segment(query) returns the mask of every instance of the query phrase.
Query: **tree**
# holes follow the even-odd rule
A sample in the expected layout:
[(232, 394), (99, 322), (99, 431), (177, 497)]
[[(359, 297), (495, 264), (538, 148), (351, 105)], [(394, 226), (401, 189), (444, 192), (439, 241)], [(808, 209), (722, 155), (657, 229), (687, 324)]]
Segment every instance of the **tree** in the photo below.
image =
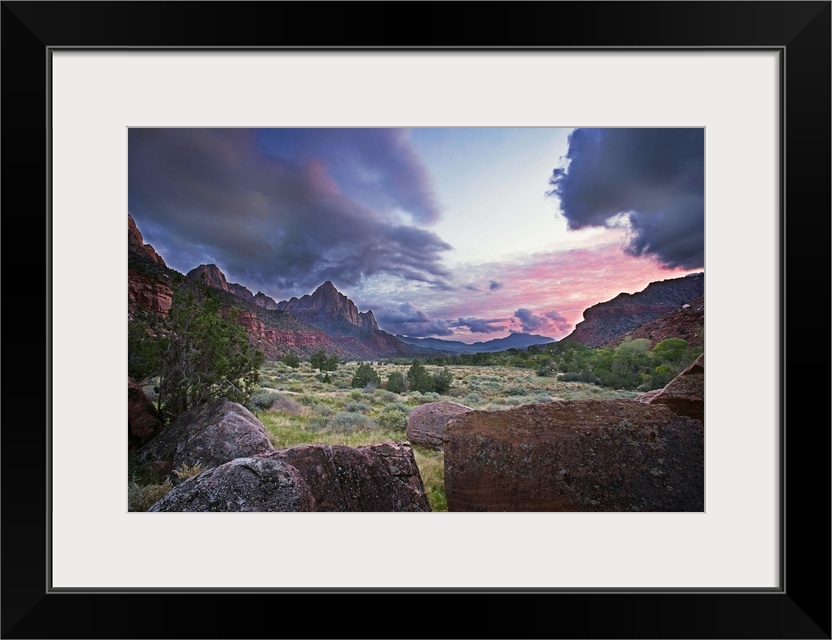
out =
[(404, 375), (400, 372), (393, 372), (389, 375), (386, 387), (388, 391), (395, 393), (402, 393), (405, 389), (405, 380)]
[(407, 378), (410, 389), (422, 392), (430, 391), (430, 379), (424, 366), (419, 360), (415, 360), (412, 364), (407, 373)]
[(296, 354), (292, 353), (287, 353), (282, 357), (281, 361), (288, 366), (292, 368), (298, 368), (300, 365), (300, 359)]
[(227, 317), (223, 316), (220, 301), (206, 286), (197, 293), (181, 289), (175, 291), (171, 308), (166, 318), (152, 331), (140, 326), (131, 327), (129, 349), (133, 355), (129, 375), (137, 378), (158, 377), (158, 409), (166, 418), (171, 419), (194, 407), (214, 399), (222, 397), (245, 404), (259, 381), (259, 368), (265, 358), (261, 352), (251, 347), (246, 330), (236, 322), (236, 310), (230, 310)]
[(412, 364), (407, 374), (407, 378), (410, 389), (424, 393), (431, 392), (444, 393), (449, 390), (453, 379), (453, 374), (445, 367), (441, 373), (430, 375), (420, 361), (416, 360)]
[(312, 367), (317, 369), (322, 372), (325, 370), (327, 358), (326, 353), (322, 350), (318, 350), (310, 357), (309, 361)]
[(337, 369), (339, 362), (337, 355), (327, 356), (323, 350), (317, 350), (310, 358), (310, 364), (321, 372), (328, 371), (334, 371)]
[(450, 389), (453, 379), (453, 375), (447, 368), (443, 368), (442, 372), (435, 374), (431, 377), (431, 390), (440, 393), (445, 393)]
[(657, 343), (651, 352), (659, 365), (665, 364), (671, 369), (678, 373), (689, 363), (689, 348), (688, 344), (685, 340), (677, 338), (668, 338)]
[(352, 388), (363, 388), (369, 384), (374, 384), (376, 387), (380, 385), (380, 378), (376, 370), (368, 363), (361, 363), (357, 369), (352, 379), (351, 384)]

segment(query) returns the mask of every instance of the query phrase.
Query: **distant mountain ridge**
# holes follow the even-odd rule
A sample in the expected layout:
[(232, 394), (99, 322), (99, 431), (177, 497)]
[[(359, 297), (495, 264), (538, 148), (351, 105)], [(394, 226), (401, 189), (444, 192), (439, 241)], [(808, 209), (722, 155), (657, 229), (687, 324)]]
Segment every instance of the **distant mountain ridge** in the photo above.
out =
[[(171, 307), (176, 286), (194, 287), (201, 282), (218, 290), (225, 309), (238, 308), (238, 322), (246, 328), (252, 343), (270, 357), (280, 357), (288, 353), (307, 356), (320, 349), (343, 358), (372, 359), (376, 358), (495, 352), (556, 342), (551, 337), (516, 332), (504, 338), (469, 344), (449, 340), (395, 336), (380, 329), (371, 310), (360, 312), (348, 297), (337, 290), (331, 281), (326, 281), (310, 294), (278, 302), (261, 292), (254, 294), (243, 285), (228, 282), (220, 268), (213, 264), (200, 265), (184, 275), (170, 268), (152, 246), (145, 243), (132, 217), (128, 213), (128, 317), (166, 315)], [(614, 346), (626, 337), (646, 337), (654, 343), (667, 337), (680, 337), (697, 346), (702, 342), (704, 325), (704, 272), (651, 283), (643, 290), (634, 294), (622, 293), (610, 300), (593, 305), (584, 311), (584, 318), (564, 340), (577, 341), (591, 347)]]
[(352, 334), (352, 327), (370, 331), (379, 329), (372, 310), (365, 312), (359, 312), (355, 304), (346, 296), (338, 291), (331, 281), (326, 281), (313, 292), (300, 298), (294, 297), (289, 300), (277, 303), (276, 309), (289, 312), (302, 321), (334, 331), (345, 330)]
[(626, 334), (617, 336), (603, 346), (610, 347), (616, 347), (626, 339), (649, 339), (651, 349), (659, 342), (668, 338), (680, 338), (685, 340), (690, 346), (704, 348), (704, 296), (700, 296), (679, 308), (641, 325), (634, 330)]
[(562, 340), (567, 341), (575, 341), (591, 347), (602, 346), (619, 337), (628, 334), (644, 324), (677, 310), (704, 295), (704, 271), (677, 278), (650, 283), (644, 290), (633, 294), (623, 293), (608, 301), (599, 303), (590, 307), (583, 312), (584, 320), (576, 325), (575, 330)]
[(175, 286), (195, 287), (199, 284), (210, 286), (219, 293), (224, 309), (238, 309), (237, 321), (247, 329), (251, 343), (270, 357), (281, 357), (287, 353), (308, 356), (320, 349), (331, 355), (356, 359), (411, 356), (418, 351), (378, 328), (372, 311), (360, 313), (351, 300), (336, 290), (328, 280), (312, 294), (282, 302), (283, 309), (271, 298), (261, 292), (254, 294), (243, 285), (229, 282), (220, 268), (213, 264), (201, 264), (184, 275), (166, 266), (164, 261), (150, 245), (145, 244), (132, 216), (128, 215), (128, 318), (165, 316), (171, 307)]
[(203, 282), (213, 287), (233, 294), (268, 310), (273, 310), (277, 309), (277, 304), (275, 300), (260, 291), (255, 295), (246, 287), (240, 284), (227, 282), (226, 277), (216, 264), (202, 264), (189, 271), (186, 277), (197, 282)]
[(486, 353), (503, 351), (512, 348), (523, 349), (533, 345), (540, 345), (556, 342), (550, 337), (517, 332), (505, 337), (482, 342), (477, 342), (469, 344), (456, 341), (433, 338), (414, 338), (397, 335), (398, 339), (406, 344), (448, 353), (460, 354), (465, 353)]

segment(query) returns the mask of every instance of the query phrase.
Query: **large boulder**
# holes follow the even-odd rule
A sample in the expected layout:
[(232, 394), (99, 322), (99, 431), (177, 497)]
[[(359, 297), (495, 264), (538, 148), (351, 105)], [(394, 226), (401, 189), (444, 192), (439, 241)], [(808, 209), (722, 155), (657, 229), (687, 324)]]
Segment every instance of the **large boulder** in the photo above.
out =
[(395, 444), (390, 442), (354, 448), (340, 445), (301, 445), (269, 454), (268, 459), (284, 461), (296, 468), (309, 485), (316, 501), (316, 510), (330, 512), (422, 512), (431, 511), (412, 449), (407, 442)]
[(443, 434), (445, 426), (451, 419), (463, 413), (471, 411), (469, 407), (454, 402), (442, 401), (420, 405), (412, 409), (408, 417), (406, 433), (407, 437), (410, 442), (441, 450), (443, 443)]
[(132, 379), (128, 378), (128, 451), (135, 451), (157, 435), (163, 428), (164, 424), (155, 406), (147, 397), (142, 388)]
[(667, 384), (665, 387), (646, 399), (638, 399), (649, 404), (663, 404), (679, 416), (687, 416), (704, 422), (704, 352), (699, 358)]
[(303, 512), (315, 511), (315, 500), (308, 485), (297, 469), (279, 459), (266, 457), (247, 457), (234, 460), (202, 473), (183, 482), (166, 494), (148, 510), (154, 512)]
[(152, 461), (160, 467), (166, 466), (170, 470), (176, 470), (185, 465), (190, 467), (199, 464), (206, 468), (212, 468), (238, 458), (243, 458), (274, 451), (265, 428), (254, 415), (241, 405), (226, 399), (217, 399), (183, 413), (158, 436), (136, 452), (140, 461)]
[(526, 406), (500, 411), (472, 411), (456, 417), (446, 425), (444, 452), (444, 479), (449, 511), (702, 511), (704, 507), (704, 435), (702, 422), (675, 414), (664, 405), (647, 405), (625, 400), (585, 400)]

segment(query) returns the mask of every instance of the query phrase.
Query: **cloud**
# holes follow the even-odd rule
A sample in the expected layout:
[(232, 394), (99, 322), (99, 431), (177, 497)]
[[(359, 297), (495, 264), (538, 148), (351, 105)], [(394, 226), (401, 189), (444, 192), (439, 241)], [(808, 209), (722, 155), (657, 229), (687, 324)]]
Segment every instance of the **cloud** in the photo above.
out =
[(704, 130), (700, 128), (615, 128), (610, 129), (577, 129), (570, 135), (565, 167), (554, 169), (550, 182), (553, 189), (547, 193), (559, 198), (561, 210), (570, 228), (627, 226), (631, 233), (625, 251), (634, 256), (654, 256), (666, 267), (692, 269), (704, 267)]
[(450, 274), (442, 264), (442, 254), (452, 248), (434, 232), (410, 225), (401, 212), (420, 222), (435, 222), (440, 213), (426, 169), (422, 166), (404, 131), (384, 129), (363, 130), (129, 129), (129, 209), (146, 238), (174, 269), (186, 271), (201, 263), (216, 262), (231, 280), (273, 295), (282, 295), (288, 287), (302, 293), (331, 278), (348, 287), (378, 273), (448, 289)]
[(456, 320), (448, 323), (449, 327), (467, 327), (471, 333), (493, 333), (507, 330), (506, 324), (497, 324), (505, 321), (497, 319), (480, 319), (471, 317), (465, 318), (461, 317)]
[(515, 312), (514, 317), (520, 321), (522, 332), (527, 333), (542, 332), (563, 332), (572, 327), (570, 322), (563, 316), (555, 310), (537, 314), (526, 308), (520, 308)]
[(395, 309), (383, 309), (374, 314), (380, 327), (384, 330), (391, 333), (405, 335), (412, 337), (441, 336), (448, 336), (454, 334), (447, 321), (440, 319), (431, 319), (426, 313), (416, 308), (411, 302), (404, 302)]
[(494, 280), (491, 280), (489, 285), (489, 289), (490, 291), (494, 291), (502, 287), (502, 283), (498, 282)]
[(285, 158), (323, 159), (331, 169), (332, 175), (345, 192), (379, 210), (399, 209), (409, 214), (416, 223), (428, 224), (439, 221), (441, 210), (430, 173), (420, 159), (409, 138), (409, 131), (405, 129), (383, 128), (295, 128), (261, 130), (259, 134), (260, 147), (272, 155)]

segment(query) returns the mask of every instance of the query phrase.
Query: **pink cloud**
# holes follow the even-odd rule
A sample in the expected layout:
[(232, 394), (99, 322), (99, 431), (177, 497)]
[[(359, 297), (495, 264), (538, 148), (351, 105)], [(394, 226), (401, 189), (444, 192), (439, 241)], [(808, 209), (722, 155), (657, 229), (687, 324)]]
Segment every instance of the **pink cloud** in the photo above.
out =
[[(499, 273), (502, 286), (486, 295), (480, 292), (461, 289), (453, 302), (432, 308), (430, 312), (433, 317), (455, 318), (465, 316), (503, 318), (509, 323), (508, 330), (528, 330), (534, 325), (537, 330), (545, 329), (551, 337), (558, 339), (566, 336), (583, 317), (583, 311), (594, 304), (612, 299), (621, 292), (634, 293), (642, 290), (653, 282), (682, 276), (699, 270), (663, 268), (656, 259), (628, 255), (622, 251), (620, 240), (590, 247), (556, 252), (533, 254), (519, 261), (471, 266), (466, 272), (466, 280), (488, 282), (490, 274)], [(528, 314), (525, 321), (516, 314), (522, 309)]]

